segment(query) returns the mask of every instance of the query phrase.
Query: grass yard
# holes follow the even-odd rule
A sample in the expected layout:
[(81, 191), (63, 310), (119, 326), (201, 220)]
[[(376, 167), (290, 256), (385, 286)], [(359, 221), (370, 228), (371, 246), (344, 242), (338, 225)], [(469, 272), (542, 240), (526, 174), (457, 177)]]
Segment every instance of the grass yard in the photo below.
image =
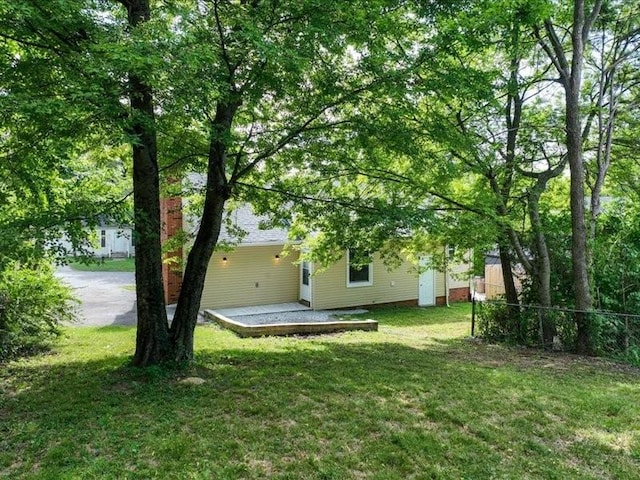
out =
[[(405, 308), (376, 310), (366, 316), (380, 321), (380, 331), (305, 337), (241, 339), (214, 326), (200, 326), (196, 332), (197, 365), (186, 371), (128, 369), (126, 365), (135, 343), (135, 329), (125, 327), (69, 328), (61, 346), (52, 354), (4, 365), (0, 373), (0, 477), (51, 479), (67, 478), (278, 479), (491, 479), (626, 479), (640, 476), (640, 371), (606, 361), (479, 344), (463, 338), (469, 333), (469, 305), (457, 305), (451, 308)], [(183, 384), (181, 378), (197, 375), (207, 381), (201, 385)]]
[(72, 258), (68, 258), (69, 266), (73, 269), (79, 271), (111, 272), (135, 272), (135, 260), (132, 256), (131, 258), (112, 258), (99, 259), (90, 263), (83, 263)]

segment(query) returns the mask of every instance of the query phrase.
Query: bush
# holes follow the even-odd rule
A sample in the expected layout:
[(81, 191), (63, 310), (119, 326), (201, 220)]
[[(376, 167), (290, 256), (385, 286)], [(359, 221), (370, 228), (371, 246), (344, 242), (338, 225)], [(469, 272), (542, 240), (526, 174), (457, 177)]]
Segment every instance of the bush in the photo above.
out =
[(555, 328), (555, 336), (560, 343), (552, 344), (550, 340), (543, 346), (547, 348), (558, 348), (571, 349), (575, 346), (576, 331), (573, 316), (570, 312), (550, 309), (541, 309), (524, 306), (518, 307), (510, 307), (498, 301), (478, 303), (478, 331), (483, 338), (491, 342), (503, 342), (532, 347), (542, 347), (542, 340), (541, 322), (546, 321)]
[(481, 337), (492, 342), (499, 342), (518, 343), (519, 324), (520, 320), (517, 314), (514, 317), (514, 311), (505, 304), (498, 302), (482, 302), (478, 304), (478, 330)]
[(16, 262), (8, 265), (0, 273), (0, 362), (41, 351), (49, 346), (52, 341), (60, 334), (59, 325), (60, 321), (73, 321), (75, 317), (77, 302), (72, 296), (70, 288), (64, 285), (54, 275), (53, 267), (45, 262), (27, 267)]
[(591, 315), (592, 333), (596, 354), (622, 359), (636, 365), (640, 365), (640, 317), (637, 315), (630, 315), (620, 314), (613, 312), (599, 312), (601, 313)]
[(589, 316), (593, 343), (597, 355), (603, 355), (612, 356), (624, 351), (625, 347), (624, 343), (625, 333), (625, 327), (623, 318), (614, 314), (594, 313)]
[(631, 345), (629, 349), (626, 353), (624, 357), (624, 360), (631, 364), (636, 366), (640, 366), (640, 347), (636, 345)]

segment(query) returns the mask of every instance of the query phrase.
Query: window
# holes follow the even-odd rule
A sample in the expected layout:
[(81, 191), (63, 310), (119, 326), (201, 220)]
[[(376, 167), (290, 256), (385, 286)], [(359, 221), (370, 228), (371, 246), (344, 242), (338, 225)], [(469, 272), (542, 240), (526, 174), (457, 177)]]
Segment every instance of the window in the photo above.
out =
[(372, 277), (372, 263), (365, 264), (361, 264), (363, 260), (369, 257), (369, 254), (357, 255), (349, 249), (347, 252), (347, 287), (370, 286), (373, 284)]
[(454, 259), (456, 252), (455, 246), (447, 246), (447, 250), (448, 260), (450, 261)]
[(310, 266), (308, 262), (304, 261), (302, 263), (302, 284), (308, 286), (310, 285)]
[(106, 230), (101, 230), (101, 237), (100, 244), (102, 248), (106, 247)]

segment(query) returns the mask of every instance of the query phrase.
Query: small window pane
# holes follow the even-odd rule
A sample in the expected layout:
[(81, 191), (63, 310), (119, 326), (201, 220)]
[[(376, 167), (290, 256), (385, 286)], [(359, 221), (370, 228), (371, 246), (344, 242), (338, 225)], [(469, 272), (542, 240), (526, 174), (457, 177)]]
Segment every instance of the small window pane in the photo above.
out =
[(369, 264), (358, 268), (351, 265), (349, 267), (349, 283), (362, 282), (369, 282)]
[(309, 280), (310, 274), (309, 263), (307, 262), (303, 262), (302, 265), (302, 281), (303, 285), (310, 285)]
[(349, 249), (348, 254), (348, 270), (347, 274), (348, 276), (347, 280), (348, 286), (359, 286), (370, 285), (372, 284), (371, 271), (371, 264), (360, 265), (356, 264), (352, 264), (352, 259), (358, 259), (361, 261), (368, 258), (368, 254), (359, 256)]

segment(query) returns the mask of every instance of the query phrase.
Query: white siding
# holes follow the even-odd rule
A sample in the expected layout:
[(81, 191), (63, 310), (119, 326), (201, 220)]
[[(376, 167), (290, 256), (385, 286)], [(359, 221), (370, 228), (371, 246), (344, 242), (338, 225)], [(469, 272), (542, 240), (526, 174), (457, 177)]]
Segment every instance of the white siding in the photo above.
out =
[[(92, 248), (89, 248), (89, 253), (97, 257), (124, 256), (131, 256), (135, 255), (135, 248), (132, 244), (132, 229), (127, 227), (104, 226), (93, 229), (91, 233), (91, 238)], [(73, 252), (73, 247), (70, 241), (66, 238), (61, 240), (60, 244), (72, 254)], [(105, 244), (103, 248), (102, 244), (102, 234), (103, 230)]]

